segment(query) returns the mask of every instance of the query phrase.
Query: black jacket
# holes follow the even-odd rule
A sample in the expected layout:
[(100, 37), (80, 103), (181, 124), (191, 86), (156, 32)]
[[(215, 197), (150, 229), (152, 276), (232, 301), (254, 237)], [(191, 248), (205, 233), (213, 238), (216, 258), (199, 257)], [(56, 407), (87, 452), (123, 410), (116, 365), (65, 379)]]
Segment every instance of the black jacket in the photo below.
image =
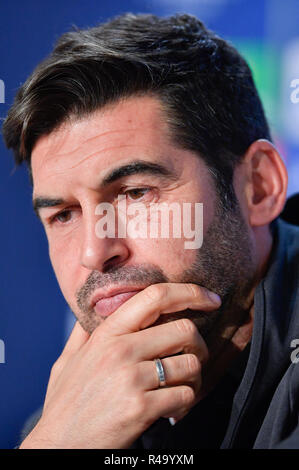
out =
[[(254, 305), (254, 324), (251, 342), (240, 355), (224, 378), (210, 394), (193, 408), (185, 418), (172, 427), (167, 419), (160, 419), (149, 428), (133, 446), (133, 448), (161, 449), (254, 448), (270, 449), (275, 448), (299, 448), (299, 361), (299, 348), (296, 356), (296, 350), (299, 346), (299, 228), (288, 224), (279, 219), (274, 224), (274, 243), (269, 268), (265, 277), (260, 283), (255, 292)], [(292, 348), (292, 341), (298, 339), (297, 346)]]

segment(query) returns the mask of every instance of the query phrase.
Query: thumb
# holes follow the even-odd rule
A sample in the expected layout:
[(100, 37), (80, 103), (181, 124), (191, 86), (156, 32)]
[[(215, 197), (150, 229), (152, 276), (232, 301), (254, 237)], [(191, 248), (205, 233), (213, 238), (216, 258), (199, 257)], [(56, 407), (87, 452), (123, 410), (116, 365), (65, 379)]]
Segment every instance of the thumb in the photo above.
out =
[(64, 348), (63, 353), (71, 354), (74, 353), (80, 349), (83, 344), (85, 344), (89, 338), (89, 334), (84, 330), (78, 321), (76, 321), (72, 331)]

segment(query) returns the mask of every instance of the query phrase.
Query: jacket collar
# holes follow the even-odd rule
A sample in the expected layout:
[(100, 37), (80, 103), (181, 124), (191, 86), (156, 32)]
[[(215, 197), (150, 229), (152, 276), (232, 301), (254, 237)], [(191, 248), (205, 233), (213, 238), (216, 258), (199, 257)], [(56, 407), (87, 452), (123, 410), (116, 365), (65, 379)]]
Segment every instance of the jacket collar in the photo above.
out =
[(249, 356), (247, 364), (242, 380), (234, 398), (230, 422), (222, 447), (226, 448), (238, 443), (242, 437), (242, 429), (248, 440), (248, 427), (252, 427), (252, 439), (256, 436), (258, 428), (266, 412), (271, 398), (279, 382), (290, 364), (291, 344), (292, 339), (299, 337), (299, 228), (288, 224), (278, 218), (273, 224), (273, 236), (274, 242), (267, 272), (256, 289), (254, 299), (254, 325)]

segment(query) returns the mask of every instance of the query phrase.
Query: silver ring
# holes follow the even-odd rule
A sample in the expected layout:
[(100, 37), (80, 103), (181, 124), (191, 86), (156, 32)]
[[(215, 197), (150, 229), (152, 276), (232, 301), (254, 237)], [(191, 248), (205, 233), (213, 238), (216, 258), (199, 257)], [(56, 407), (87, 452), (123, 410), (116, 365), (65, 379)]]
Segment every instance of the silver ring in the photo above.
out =
[(166, 385), (165, 375), (163, 366), (161, 361), (158, 357), (158, 359), (155, 359), (155, 363), (158, 376), (159, 382), (159, 387), (162, 387)]

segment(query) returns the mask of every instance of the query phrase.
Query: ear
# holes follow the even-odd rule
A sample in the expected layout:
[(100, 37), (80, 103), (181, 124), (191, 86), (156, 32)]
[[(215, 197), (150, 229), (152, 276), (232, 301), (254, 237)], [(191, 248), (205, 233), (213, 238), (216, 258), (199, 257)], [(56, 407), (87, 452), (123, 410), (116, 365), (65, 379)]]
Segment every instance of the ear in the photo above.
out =
[(268, 224), (280, 214), (285, 204), (288, 178), (286, 168), (278, 151), (272, 143), (264, 139), (260, 139), (252, 143), (248, 149), (244, 157), (244, 168), (246, 175), (246, 181), (245, 196), (246, 198), (249, 222), (251, 226), (260, 226)]

